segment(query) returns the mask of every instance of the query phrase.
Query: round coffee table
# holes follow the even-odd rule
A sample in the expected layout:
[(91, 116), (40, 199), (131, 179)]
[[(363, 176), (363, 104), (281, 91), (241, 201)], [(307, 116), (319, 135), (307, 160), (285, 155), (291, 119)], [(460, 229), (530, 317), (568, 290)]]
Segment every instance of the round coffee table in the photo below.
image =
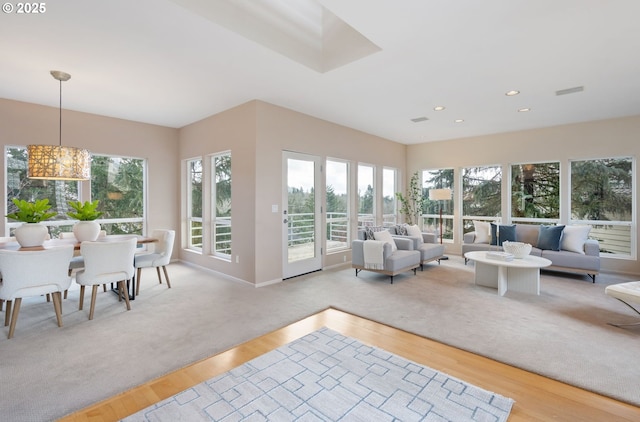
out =
[(478, 285), (496, 288), (502, 297), (508, 289), (515, 291), (540, 295), (540, 268), (549, 266), (553, 263), (547, 259), (530, 255), (520, 259), (515, 259), (508, 261), (487, 257), (487, 251), (475, 251), (464, 254), (465, 258), (475, 261), (475, 284)]

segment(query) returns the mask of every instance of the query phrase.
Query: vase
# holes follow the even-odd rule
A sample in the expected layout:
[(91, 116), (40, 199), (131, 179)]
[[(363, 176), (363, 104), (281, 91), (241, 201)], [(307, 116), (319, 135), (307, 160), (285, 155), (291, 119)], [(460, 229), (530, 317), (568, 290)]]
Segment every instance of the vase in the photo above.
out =
[(97, 240), (101, 229), (100, 224), (95, 221), (78, 221), (73, 227), (73, 232), (78, 242), (87, 241), (93, 241)]
[(42, 246), (46, 238), (47, 238), (48, 230), (46, 226), (40, 223), (23, 223), (22, 225), (16, 228), (14, 232), (16, 240), (19, 243), (21, 247), (33, 247)]

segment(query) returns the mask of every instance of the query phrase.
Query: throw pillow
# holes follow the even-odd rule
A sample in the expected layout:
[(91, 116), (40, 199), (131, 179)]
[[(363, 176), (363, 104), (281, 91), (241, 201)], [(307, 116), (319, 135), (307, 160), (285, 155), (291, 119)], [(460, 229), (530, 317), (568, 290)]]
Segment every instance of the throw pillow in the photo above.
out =
[(494, 223), (490, 223), (491, 229), (491, 245), (495, 245), (502, 246), (503, 241), (516, 241), (515, 225), (497, 225)]
[(423, 243), (423, 241), (422, 230), (416, 225), (412, 225), (410, 226), (406, 226), (407, 235), (412, 237), (416, 237), (419, 239), (418, 244)]
[(564, 225), (549, 226), (545, 225), (541, 225), (540, 228), (537, 245), (538, 249), (558, 251), (560, 250), (560, 241), (564, 227)]
[(562, 232), (561, 243), (561, 249), (574, 252), (581, 254), (585, 254), (584, 249), (584, 245), (588, 238), (590, 232), (591, 226), (571, 225), (570, 226), (566, 226)]
[(392, 252), (395, 252), (397, 249), (397, 247), (390, 232), (386, 230), (382, 230), (384, 231), (380, 231), (374, 232), (374, 236), (375, 240), (382, 241), (387, 242), (385, 243), (390, 243), (392, 248)]
[(401, 225), (396, 225), (396, 233), (397, 235), (406, 236), (407, 234), (407, 224), (399, 224)]
[(474, 225), (475, 235), (474, 243), (490, 243), (491, 239), (491, 226), (489, 222), (475, 221), (473, 221)]
[(382, 226), (366, 226), (365, 229), (365, 240), (375, 240), (374, 232), (384, 231), (387, 231), (387, 228)]

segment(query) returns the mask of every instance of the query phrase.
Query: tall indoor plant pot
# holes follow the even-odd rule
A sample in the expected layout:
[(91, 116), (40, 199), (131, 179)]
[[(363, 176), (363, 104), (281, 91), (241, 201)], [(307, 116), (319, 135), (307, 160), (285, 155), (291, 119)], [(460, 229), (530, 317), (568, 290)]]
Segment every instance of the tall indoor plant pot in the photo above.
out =
[(14, 198), (12, 201), (17, 208), (17, 211), (6, 215), (7, 218), (23, 222), (23, 224), (14, 230), (14, 234), (21, 247), (33, 247), (42, 246), (48, 234), (48, 228), (40, 223), (57, 215), (57, 213), (47, 211), (51, 208), (48, 199), (37, 200), (34, 202), (30, 202)]
[(96, 210), (100, 200), (91, 201), (86, 201), (83, 203), (79, 201), (73, 201), (69, 202), (69, 206), (75, 210), (67, 212), (67, 215), (75, 219), (79, 220), (73, 227), (73, 232), (78, 242), (87, 241), (95, 241), (99, 236), (101, 228), (99, 223), (94, 221), (104, 213)]

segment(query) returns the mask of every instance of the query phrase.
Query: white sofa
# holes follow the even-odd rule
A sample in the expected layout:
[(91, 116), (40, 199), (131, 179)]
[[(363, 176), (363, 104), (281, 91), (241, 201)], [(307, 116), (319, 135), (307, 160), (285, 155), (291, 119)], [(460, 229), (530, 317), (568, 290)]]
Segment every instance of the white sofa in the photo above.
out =
[[(600, 257), (599, 242), (594, 239), (588, 239), (584, 242), (583, 249), (584, 254), (561, 249), (557, 251), (537, 248), (538, 244), (539, 226), (527, 224), (515, 224), (515, 241), (527, 243), (532, 245), (531, 255), (542, 257), (550, 260), (553, 264), (543, 270), (551, 270), (587, 274), (595, 283), (595, 278), (600, 269)], [(484, 251), (501, 249), (501, 247), (489, 245), (489, 242), (476, 243), (476, 231), (465, 233), (463, 238), (462, 255), (471, 251)], [(465, 265), (467, 260), (465, 257)]]

